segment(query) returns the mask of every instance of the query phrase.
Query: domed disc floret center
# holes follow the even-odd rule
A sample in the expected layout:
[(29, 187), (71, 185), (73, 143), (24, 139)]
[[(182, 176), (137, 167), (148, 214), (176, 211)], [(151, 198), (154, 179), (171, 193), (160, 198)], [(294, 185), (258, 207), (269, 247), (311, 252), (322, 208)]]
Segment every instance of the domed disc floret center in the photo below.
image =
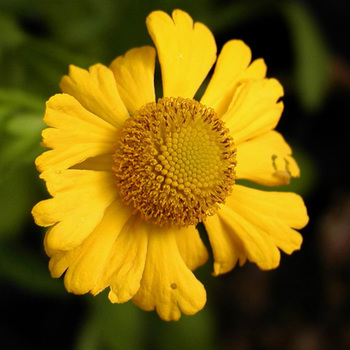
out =
[(225, 199), (231, 192), (235, 179), (235, 149), (228, 130), (216, 115), (215, 111), (191, 99), (176, 98), (162, 98), (156, 103), (150, 103), (142, 107), (137, 114), (127, 120), (122, 130), (121, 137), (114, 156), (114, 171), (121, 196), (126, 203), (132, 204), (145, 220), (158, 225), (179, 226), (195, 225), (199, 222), (205, 221), (206, 217), (215, 213), (220, 203), (224, 203)]

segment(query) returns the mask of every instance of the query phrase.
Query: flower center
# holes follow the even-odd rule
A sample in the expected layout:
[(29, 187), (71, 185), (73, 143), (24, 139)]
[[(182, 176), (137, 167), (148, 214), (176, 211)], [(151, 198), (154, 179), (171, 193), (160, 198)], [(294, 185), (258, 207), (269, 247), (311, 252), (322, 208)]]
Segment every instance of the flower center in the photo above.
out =
[(213, 215), (218, 208), (218, 204), (223, 203), (231, 192), (235, 179), (236, 151), (228, 130), (217, 116), (214, 110), (206, 107), (198, 102), (191, 99), (165, 97), (142, 107), (135, 116), (129, 118), (121, 131), (121, 137), (114, 155), (114, 171), (121, 196), (126, 203), (133, 205), (146, 221), (159, 225), (180, 226), (194, 225), (205, 220), (208, 215)]

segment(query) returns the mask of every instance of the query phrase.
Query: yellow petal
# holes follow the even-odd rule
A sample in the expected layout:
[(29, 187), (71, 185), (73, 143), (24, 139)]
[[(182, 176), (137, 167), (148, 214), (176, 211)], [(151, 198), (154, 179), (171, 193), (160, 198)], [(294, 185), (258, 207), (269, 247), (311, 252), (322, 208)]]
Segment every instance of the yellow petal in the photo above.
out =
[(142, 47), (129, 50), (124, 56), (119, 56), (111, 63), (110, 68), (113, 71), (114, 75), (120, 95), (128, 110), (131, 115), (134, 115), (141, 107), (149, 102), (155, 101), (154, 82), (155, 56), (155, 48), (148, 46)]
[(139, 289), (144, 269), (146, 259), (148, 239), (148, 225), (138, 217), (132, 216), (129, 221), (124, 227), (117, 239), (112, 249), (109, 261), (107, 262), (106, 271), (102, 279), (96, 287), (103, 288), (103, 284), (107, 282), (110, 286), (109, 298), (112, 303), (122, 303), (128, 301), (136, 294)]
[[(67, 268), (64, 280), (67, 291), (77, 294), (83, 294), (92, 291), (95, 287), (99, 279), (106, 273), (105, 271), (108, 267), (107, 263), (115, 241), (120, 233), (124, 225), (130, 217), (130, 212), (120, 200), (112, 203), (105, 213), (101, 221), (86, 239), (76, 248), (67, 252), (58, 252), (52, 256), (49, 266), (51, 273), (53, 277), (60, 277)], [(95, 294), (102, 289), (99, 289)]]
[(133, 299), (136, 305), (147, 311), (156, 309), (160, 317), (165, 320), (176, 320), (180, 318), (182, 312), (185, 314), (190, 315), (195, 313), (204, 307), (206, 300), (206, 293), (204, 288), (185, 264), (180, 254), (177, 246), (176, 237), (178, 229), (170, 229), (153, 226), (149, 233), (147, 255), (144, 273), (141, 282), (141, 286), (138, 292)]
[(282, 136), (277, 131), (271, 131), (252, 139), (251, 139), (237, 145), (237, 160), (236, 173), (237, 179), (246, 179), (268, 186), (275, 186), (289, 184), (291, 177), (298, 177), (300, 172), (295, 160), (291, 156), (291, 149)]
[(115, 143), (117, 138), (117, 130), (112, 126), (100, 118), (83, 108), (75, 98), (66, 94), (57, 94), (47, 102), (44, 120), (51, 128), (43, 130), (43, 146), (54, 149), (49, 151), (45, 152), (36, 159), (36, 164), (40, 172), (47, 170), (64, 170), (71, 166), (81, 162), (90, 157), (94, 157), (98, 155), (113, 152)]
[(266, 77), (267, 68), (265, 63), (263, 59), (259, 57), (259, 59), (254, 60), (243, 73), (241, 77), (241, 81), (243, 81), (251, 79), (255, 79), (257, 80), (262, 79)]
[(231, 230), (229, 225), (217, 215), (207, 217), (205, 225), (213, 252), (214, 258), (213, 275), (217, 276), (217, 275), (225, 273), (231, 270), (239, 260), (240, 265), (244, 264), (246, 260), (246, 257), (244, 253), (244, 249), (240, 240), (234, 235), (227, 234)]
[(111, 171), (112, 168), (114, 164), (113, 155), (114, 151), (113, 153), (103, 154), (95, 157), (89, 158), (84, 161), (83, 162), (71, 167), (71, 169), (89, 170), (102, 171)]
[(236, 144), (265, 133), (275, 128), (280, 118), (283, 108), (283, 103), (278, 101), (283, 95), (283, 89), (279, 82), (275, 79), (257, 80), (247, 81), (239, 86), (236, 91), (233, 99), (227, 111), (222, 118), (231, 132)]
[(156, 11), (151, 13), (147, 18), (146, 22), (148, 30), (157, 49), (162, 73), (163, 91), (163, 95), (167, 97), (184, 97), (192, 98), (207, 75), (216, 59), (216, 46), (214, 37), (208, 28), (201, 23), (193, 23), (192, 19), (187, 13), (180, 10), (173, 10), (172, 17), (161, 11)]
[(69, 75), (64, 76), (61, 81), (60, 86), (62, 91), (71, 95), (76, 98), (85, 109), (98, 116), (117, 128), (120, 128), (129, 116), (129, 114), (125, 106), (120, 97), (112, 71), (99, 63), (90, 67), (88, 71), (75, 66), (71, 65), (69, 71)]
[(112, 172), (81, 170), (66, 170), (61, 172), (56, 172), (50, 171), (44, 172), (41, 176), (47, 183), (48, 190), (54, 198), (48, 199), (40, 202), (33, 208), (32, 213), (37, 224), (41, 226), (48, 226), (55, 225), (52, 229), (47, 232), (46, 243), (48, 249), (59, 250), (71, 250), (80, 244), (93, 230), (101, 220), (106, 209), (118, 196), (115, 184), (115, 180)]
[[(303, 227), (307, 224), (308, 220), (307, 212), (301, 197), (293, 193), (272, 192), (268, 192), (256, 190), (237, 185), (235, 185), (232, 195), (228, 198), (226, 203), (218, 212), (218, 216), (221, 223), (220, 235), (229, 235), (225, 238), (228, 242), (231, 239), (238, 242), (235, 254), (243, 262), (245, 257), (250, 261), (255, 263), (262, 269), (273, 269), (279, 265), (280, 257), (279, 249), (289, 254), (300, 248), (302, 241), (301, 235), (292, 228), (299, 229)], [(221, 273), (229, 271), (230, 264), (232, 269), (236, 261), (231, 259), (227, 261), (218, 261), (222, 266), (217, 267), (216, 273)], [(217, 236), (214, 225), (208, 226), (206, 225), (208, 234), (213, 247), (220, 246), (219, 244), (213, 243)]]
[(208, 253), (206, 248), (201, 239), (198, 230), (193, 226), (189, 226), (176, 231), (176, 239), (178, 248), (181, 256), (184, 261), (188, 267), (192, 271), (198, 267), (204, 265), (208, 258)]
[(203, 96), (200, 102), (208, 107), (214, 108), (217, 114), (221, 116), (226, 112), (229, 105), (238, 86), (241, 82), (251, 78), (258, 79), (264, 78), (266, 73), (266, 66), (263, 60), (261, 59), (255, 61), (249, 66), (251, 59), (251, 50), (245, 43), (239, 40), (230, 40), (223, 47), (218, 58), (213, 75)]

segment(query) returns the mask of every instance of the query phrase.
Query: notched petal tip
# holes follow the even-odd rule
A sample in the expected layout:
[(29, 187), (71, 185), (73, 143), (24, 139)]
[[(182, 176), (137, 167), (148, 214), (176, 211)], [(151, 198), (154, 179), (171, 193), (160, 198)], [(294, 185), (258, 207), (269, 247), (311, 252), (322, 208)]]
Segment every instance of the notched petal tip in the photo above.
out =
[(147, 18), (146, 22), (149, 33), (157, 49), (162, 74), (163, 90), (163, 96), (172, 97), (176, 96), (192, 98), (209, 72), (216, 59), (216, 45), (215, 40), (210, 30), (204, 25), (198, 22), (194, 23), (192, 19), (186, 12), (179, 10), (174, 10), (172, 19), (166, 12), (158, 11), (152, 12)]
[(246, 260), (255, 263), (262, 270), (270, 270), (279, 266), (281, 257), (280, 250), (288, 254), (300, 249), (302, 242), (302, 235), (294, 229), (300, 229), (307, 224), (308, 218), (305, 205), (301, 197), (294, 193), (286, 192), (267, 192), (244, 187), (240, 185), (236, 185), (232, 195), (218, 213), (216, 218), (209, 220), (206, 227), (214, 255), (214, 275), (227, 272), (235, 266), (238, 260), (241, 266)]
[(156, 52), (154, 47), (148, 46), (143, 46), (129, 50), (122, 56), (120, 56), (111, 62), (110, 67), (114, 75), (120, 95), (128, 110), (131, 115), (135, 115), (139, 109), (147, 103), (155, 101), (154, 76)]
[(194, 275), (186, 265), (181, 256), (177, 246), (176, 235), (177, 230), (173, 229), (166, 229), (153, 226), (149, 235), (149, 239), (145, 269), (143, 273), (140, 288), (137, 293), (132, 299), (134, 303), (144, 310), (149, 311), (156, 309), (157, 313), (162, 319), (167, 321), (180, 319), (181, 313), (188, 315), (194, 314), (203, 308), (206, 302), (206, 292), (202, 283), (198, 281)]
[(184, 11), (179, 9), (175, 9), (172, 13), (172, 18), (175, 24), (180, 23), (180, 22), (185, 23), (193, 28), (194, 24), (194, 22), (192, 18), (188, 13)]
[(109, 68), (101, 64), (95, 64), (87, 70), (71, 65), (69, 68), (69, 73), (61, 79), (60, 85), (61, 91), (74, 97), (85, 109), (108, 122), (116, 128), (119, 128), (129, 116), (128, 112), (118, 92), (113, 73)]
[(146, 19), (146, 23), (147, 25), (154, 20), (158, 20), (174, 24), (176, 22), (180, 20), (185, 21), (186, 21), (193, 24), (193, 21), (190, 15), (186, 12), (180, 9), (174, 9), (172, 12), (172, 16), (168, 15), (166, 12), (159, 10), (153, 11), (148, 15)]
[(63, 93), (65, 93), (66, 87), (70, 84), (76, 79), (74, 78), (80, 75), (80, 74), (85, 75), (87, 74), (87, 71), (84, 69), (79, 67), (72, 64), (71, 63), (68, 67), (68, 74), (64, 75), (61, 79), (59, 85), (60, 88)]

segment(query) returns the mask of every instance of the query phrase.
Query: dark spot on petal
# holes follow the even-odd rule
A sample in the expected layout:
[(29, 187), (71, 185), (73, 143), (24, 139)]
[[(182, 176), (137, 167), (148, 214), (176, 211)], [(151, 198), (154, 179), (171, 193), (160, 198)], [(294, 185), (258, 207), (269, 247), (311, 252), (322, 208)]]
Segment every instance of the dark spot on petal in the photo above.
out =
[(175, 283), (173, 283), (169, 286), (173, 289), (176, 289), (177, 288), (177, 284)]

